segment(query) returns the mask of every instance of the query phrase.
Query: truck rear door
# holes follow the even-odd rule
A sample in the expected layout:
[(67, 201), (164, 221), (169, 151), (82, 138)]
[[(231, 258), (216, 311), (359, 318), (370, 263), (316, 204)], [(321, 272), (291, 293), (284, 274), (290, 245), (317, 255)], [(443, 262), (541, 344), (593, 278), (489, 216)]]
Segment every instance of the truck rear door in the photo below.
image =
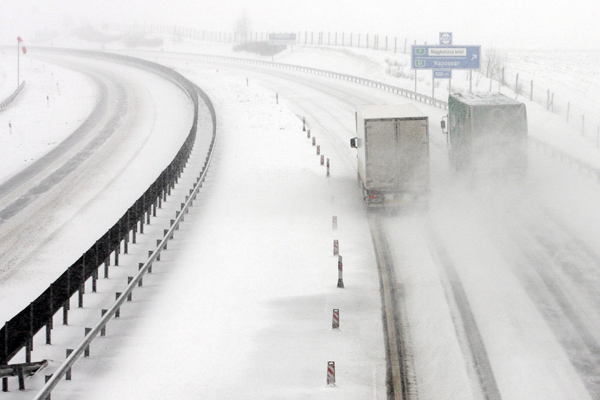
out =
[(390, 119), (386, 120), (369, 120), (365, 121), (366, 137), (365, 143), (366, 159), (366, 174), (365, 185), (368, 190), (391, 191), (397, 189), (398, 179), (397, 159), (398, 145), (396, 125), (396, 120)]
[(397, 121), (397, 152), (396, 165), (401, 176), (400, 179), (399, 187), (405, 190), (411, 190), (421, 188), (428, 185), (429, 170), (428, 120), (422, 118), (420, 119), (403, 119)]

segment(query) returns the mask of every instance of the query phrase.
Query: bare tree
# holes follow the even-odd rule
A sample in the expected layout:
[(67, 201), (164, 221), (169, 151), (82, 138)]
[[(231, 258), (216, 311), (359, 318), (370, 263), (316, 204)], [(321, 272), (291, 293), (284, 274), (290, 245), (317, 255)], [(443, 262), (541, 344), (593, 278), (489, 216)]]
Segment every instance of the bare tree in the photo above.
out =
[(246, 9), (245, 8), (241, 15), (238, 19), (235, 24), (234, 28), (234, 32), (235, 34), (240, 36), (240, 37), (244, 38), (250, 33), (251, 29), (251, 25), (249, 17)]
[(491, 48), (485, 52), (485, 61), (486, 77), (491, 78), (499, 76), (506, 63), (506, 57), (494, 48)]

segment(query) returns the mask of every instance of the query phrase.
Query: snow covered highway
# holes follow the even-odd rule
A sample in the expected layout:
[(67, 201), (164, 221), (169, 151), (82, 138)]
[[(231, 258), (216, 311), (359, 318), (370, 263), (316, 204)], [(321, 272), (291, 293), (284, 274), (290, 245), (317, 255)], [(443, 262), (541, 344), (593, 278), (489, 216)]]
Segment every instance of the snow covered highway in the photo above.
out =
[[(185, 223), (145, 284), (109, 326), (108, 336), (94, 340), (91, 358), (81, 359), (73, 368), (75, 380), (61, 383), (52, 395), (62, 399), (139, 398), (297, 398), (384, 399), (394, 383), (384, 319), (391, 317), (380, 290), (379, 251), (371, 233), (375, 223), (385, 239), (394, 294), (393, 316), (400, 335), (401, 361), (408, 374), (403, 399), (543, 399), (597, 398), (600, 337), (595, 333), (600, 325), (598, 285), (600, 256), (594, 246), (600, 236), (600, 216), (592, 211), (600, 199), (600, 189), (595, 181), (531, 145), (529, 149), (530, 167), (526, 181), (518, 185), (490, 182), (476, 184), (456, 178), (449, 172), (446, 142), (438, 124), (447, 111), (375, 88), (322, 76), (258, 66), (196, 59), (167, 53), (148, 52), (143, 56), (174, 69), (204, 89), (215, 103), (218, 117), (218, 142), (213, 167)], [(7, 216), (0, 225), (0, 299), (5, 320), (29, 301), (22, 283), (35, 276), (26, 292), (36, 292), (50, 275), (109, 225), (104, 209), (116, 217), (154, 175), (144, 167), (150, 160), (167, 160), (181, 142), (190, 118), (188, 103), (176, 88), (147, 73), (121, 66), (60, 57), (59, 62), (92, 73), (102, 89), (96, 90), (104, 122), (83, 131), (108, 137), (55, 186), (21, 204), (16, 195), (3, 190), (0, 198)], [(354, 114), (358, 105), (412, 102), (429, 117), (432, 191), (427, 212), (368, 215), (356, 183), (356, 155), (348, 140), (356, 135)], [(11, 192), (26, 193), (61, 167), (41, 167)], [(544, 111), (529, 105), (530, 135), (541, 137), (546, 128)], [(345, 289), (336, 288), (337, 258), (331, 256), (332, 240), (339, 240), (344, 262)], [(302, 125), (303, 118), (325, 157), (332, 162), (328, 178)], [(30, 398), (34, 389), (43, 386), (43, 376), (33, 376), (25, 393), (10, 392), (6, 398)], [(326, 365), (335, 360), (338, 372), (336, 386), (325, 385)], [(51, 162), (61, 164), (88, 145), (84, 141)], [(331, 309), (341, 310), (341, 330), (331, 329)], [(83, 223), (97, 223), (78, 240)], [(38, 343), (34, 355), (44, 359), (44, 345)], [(332, 229), (331, 216), (338, 216), (339, 229)], [(135, 267), (139, 261), (128, 255), (123, 258)], [(10, 203), (24, 205), (12, 213)]]

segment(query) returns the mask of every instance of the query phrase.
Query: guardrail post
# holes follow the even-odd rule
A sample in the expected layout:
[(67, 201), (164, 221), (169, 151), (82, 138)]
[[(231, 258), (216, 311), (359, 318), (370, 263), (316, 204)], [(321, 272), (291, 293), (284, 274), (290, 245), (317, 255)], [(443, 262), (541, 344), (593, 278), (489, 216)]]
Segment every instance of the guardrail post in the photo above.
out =
[[(105, 326), (101, 328), (100, 336), (105, 336), (106, 334), (106, 324)], [(103, 317), (108, 311), (108, 309), (102, 309), (101, 312), (101, 317)]]
[[(51, 379), (53, 375), (52, 374), (50, 375), (45, 375), (45, 383), (46, 383)], [(47, 400), (51, 400), (51, 394), (50, 394), (44, 399)]]
[(96, 293), (97, 291), (97, 287), (98, 271), (98, 267), (96, 267), (93, 272), (92, 275), (92, 293)]
[[(71, 368), (69, 368), (66, 372), (65, 376), (65, 380), (71, 381)], [(71, 355), (74, 350), (72, 349), (66, 349), (66, 358), (67, 358)]]
[(83, 304), (84, 284), (82, 284), (79, 286), (78, 295), (78, 308), (83, 308)]
[[(129, 302), (132, 301), (132, 292), (130, 292), (127, 297), (127, 301)], [(128, 285), (133, 281), (133, 277), (132, 276), (128, 276), (128, 277), (127, 281)]]
[(107, 279), (109, 278), (109, 270), (110, 260), (110, 256), (105, 260), (104, 267), (104, 278)]
[(51, 345), (51, 339), (52, 321), (52, 317), (50, 317), (50, 318), (45, 326), (46, 330), (46, 345)]
[(69, 299), (67, 299), (67, 300), (63, 306), (63, 325), (68, 325), (68, 315), (69, 303)]
[[(84, 357), (89, 357), (90, 355), (90, 347), (89, 345), (85, 348), (84, 353)], [(87, 327), (86, 327), (84, 331), (84, 337), (88, 337), (87, 336), (92, 329)]]
[(33, 338), (32, 337), (28, 337), (25, 346), (25, 362), (30, 364), (31, 360), (32, 343)]
[[(148, 271), (148, 273), (152, 273), (152, 262), (149, 266)], [(153, 252), (154, 251), (149, 251), (148, 254), (148, 258), (150, 258), (152, 256)]]
[(17, 369), (18, 380), (19, 388), (20, 391), (25, 391), (25, 384), (24, 375), (23, 366), (18, 366)]
[[(143, 278), (140, 278), (140, 281), (138, 283), (138, 287), (144, 286), (143, 285)], [(144, 264), (143, 263), (139, 263), (138, 266), (138, 271), (141, 270)]]
[[(120, 308), (118, 308), (115, 313), (115, 318), (119, 318), (120, 316)], [(115, 296), (115, 300), (119, 300), (117, 299), (121, 296), (122, 292), (116, 292)]]

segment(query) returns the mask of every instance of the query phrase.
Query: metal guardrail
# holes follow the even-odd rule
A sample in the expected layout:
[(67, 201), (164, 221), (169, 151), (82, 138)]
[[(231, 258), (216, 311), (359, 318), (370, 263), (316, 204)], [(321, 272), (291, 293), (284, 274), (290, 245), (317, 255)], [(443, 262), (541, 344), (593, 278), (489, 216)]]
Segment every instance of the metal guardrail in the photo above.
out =
[[(149, 270), (154, 262), (160, 257), (160, 253), (167, 248), (168, 241), (173, 238), (174, 233), (179, 227), (180, 222), (184, 221), (184, 215), (187, 213), (204, 181), (214, 153), (214, 147), (216, 143), (216, 118), (211, 104), (210, 107), (213, 118), (213, 135), (204, 165), (197, 180), (186, 201), (183, 205), (178, 215), (171, 225), (170, 229), (165, 233), (163, 238), (132, 280), (125, 289), (108, 310), (73, 351), (54, 373), (44, 386), (35, 396), (33, 400), (39, 400), (46, 399), (78, 359), (85, 351), (94, 339), (115, 315), (123, 304), (128, 299), (143, 277)], [(211, 101), (205, 96), (205, 101)], [(203, 94), (198, 87), (199, 91)]]
[[(414, 92), (410, 90), (384, 83), (368, 79), (336, 72), (314, 68), (282, 63), (235, 57), (211, 55), (199, 53), (191, 53), (156, 51), (156, 52), (144, 50), (139, 53), (157, 54), (169, 56), (190, 57), (202, 59), (231, 62), (258, 65), (296, 71), (310, 73), (316, 75), (324, 76), (356, 83), (376, 88), (398, 94), (411, 99), (440, 108), (445, 109), (449, 108), (447, 102)], [(134, 53), (137, 51), (127, 50), (126, 53)]]
[[(198, 115), (198, 96), (202, 97), (212, 116), (214, 125), (216, 122), (216, 115), (208, 97), (196, 86), (177, 72), (158, 64), (130, 57), (78, 50), (50, 49), (50, 51), (108, 59), (146, 69), (156, 74), (161, 75), (180, 86), (189, 96), (194, 105), (194, 116), (189, 135), (172, 161), (144, 193), (111, 228), (76, 261), (46, 290), (13, 318), (6, 322), (0, 330), (0, 365), (8, 363), (21, 349), (26, 348), (26, 362), (30, 361), (30, 350), (33, 337), (45, 326), (47, 331), (47, 343), (49, 342), (53, 316), (63, 307), (65, 315), (70, 298), (77, 292), (83, 294), (82, 287), (91, 276), (95, 288), (99, 267), (103, 262), (107, 266), (111, 254), (115, 253), (115, 263), (117, 263), (121, 247), (121, 242), (125, 242), (124, 249), (127, 253), (127, 244), (132, 231), (134, 243), (138, 225), (142, 233), (144, 221), (149, 222), (152, 209), (156, 210), (157, 204), (170, 190), (181, 173), (195, 143)], [(3, 378), (3, 391), (7, 388)]]
[(6, 109), (24, 88), (26, 83), (24, 80), (13, 93), (3, 101), (0, 104), (0, 111), (2, 111)]

